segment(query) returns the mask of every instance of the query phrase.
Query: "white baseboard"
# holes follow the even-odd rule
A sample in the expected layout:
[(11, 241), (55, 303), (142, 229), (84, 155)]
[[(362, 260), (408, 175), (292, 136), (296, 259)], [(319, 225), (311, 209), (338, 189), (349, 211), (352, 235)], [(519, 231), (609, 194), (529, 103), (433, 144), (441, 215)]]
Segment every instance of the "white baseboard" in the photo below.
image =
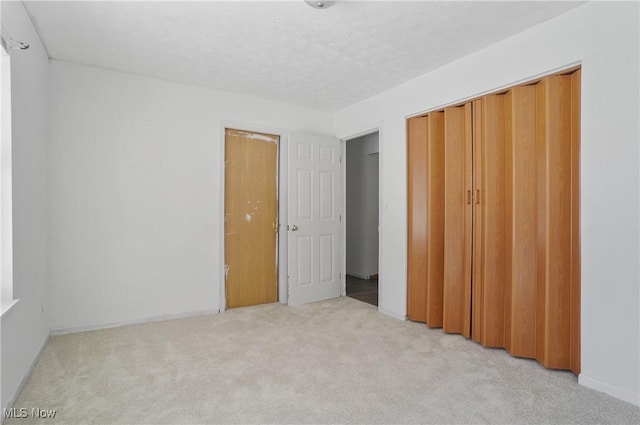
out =
[(90, 331), (126, 326), (143, 324), (147, 323), (178, 319), (214, 314), (219, 314), (221, 310), (217, 309), (212, 310), (208, 310), (167, 315), (162, 315), (130, 320), (90, 325), (66, 328), (56, 328), (50, 330), (51, 335), (58, 335)]
[(640, 394), (629, 391), (607, 383), (581, 373), (578, 378), (579, 384), (584, 386), (607, 394), (619, 399), (637, 406), (640, 406)]
[(406, 320), (406, 316), (401, 314), (389, 311), (379, 308), (378, 307), (378, 311), (381, 313), (393, 318), (404, 321)]
[[(46, 336), (43, 342), (36, 353), (29, 366), (26, 370), (21, 378), (18, 386), (15, 392), (8, 401), (6, 406), (2, 407), (8, 409), (14, 405), (26, 382), (33, 370), (50, 339), (50, 335), (46, 335)], [(4, 423), (5, 419), (4, 414), (0, 417), (0, 424)]]

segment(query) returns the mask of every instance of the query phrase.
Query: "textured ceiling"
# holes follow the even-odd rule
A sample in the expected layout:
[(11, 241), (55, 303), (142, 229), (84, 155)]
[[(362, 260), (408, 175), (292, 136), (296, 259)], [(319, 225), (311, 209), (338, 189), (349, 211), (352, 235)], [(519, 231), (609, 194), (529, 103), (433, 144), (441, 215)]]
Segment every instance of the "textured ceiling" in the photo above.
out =
[(314, 10), (301, 0), (284, 2), (75, 2), (24, 2), (52, 58), (198, 85), (290, 103), (330, 110), (342, 108), (498, 41), (579, 5), (575, 2), (455, 2), (398, 2), (338, 2), (328, 10)]

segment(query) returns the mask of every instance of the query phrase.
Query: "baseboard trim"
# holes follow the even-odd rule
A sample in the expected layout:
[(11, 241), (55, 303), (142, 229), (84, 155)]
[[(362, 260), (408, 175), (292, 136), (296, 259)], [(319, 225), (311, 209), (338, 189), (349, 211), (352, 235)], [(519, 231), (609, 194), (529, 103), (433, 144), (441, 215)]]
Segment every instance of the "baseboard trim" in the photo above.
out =
[(378, 311), (381, 313), (398, 320), (406, 321), (406, 316), (393, 312), (385, 310), (381, 308), (378, 308)]
[(219, 314), (221, 310), (217, 309), (212, 310), (207, 310), (175, 314), (155, 316), (137, 319), (122, 321), (74, 327), (64, 328), (55, 328), (50, 330), (51, 335), (58, 335), (83, 332), (105, 329), (149, 323), (186, 318), (215, 314)]
[(637, 406), (640, 406), (640, 394), (629, 391), (618, 387), (581, 373), (578, 378), (579, 384), (584, 386), (604, 393), (619, 399)]
[[(48, 343), (50, 338), (50, 334), (47, 334), (43, 342), (36, 353), (29, 366), (23, 375), (17, 388), (15, 392), (12, 396), (8, 401), (6, 406), (2, 407), (8, 409), (13, 407), (18, 397), (32, 372), (34, 368), (41, 356)], [(0, 419), (0, 424), (4, 423), (6, 418), (3, 413)]]

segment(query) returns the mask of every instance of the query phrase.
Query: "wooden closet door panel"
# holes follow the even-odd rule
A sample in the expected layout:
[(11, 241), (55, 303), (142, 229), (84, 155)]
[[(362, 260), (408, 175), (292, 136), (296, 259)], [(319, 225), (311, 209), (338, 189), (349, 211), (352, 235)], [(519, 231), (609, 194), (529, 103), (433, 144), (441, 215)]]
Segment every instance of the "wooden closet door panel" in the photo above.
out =
[[(464, 285), (463, 294), (464, 314), (462, 335), (467, 338), (471, 338), (471, 311), (472, 281), (473, 221), (473, 193), (471, 193), (470, 200), (465, 206), (464, 215)], [(464, 133), (465, 171), (464, 176), (465, 182), (465, 186), (472, 191), (473, 187), (473, 174), (474, 170), (473, 151), (473, 126), (472, 103), (468, 103), (464, 105)]]
[(475, 160), (475, 166), (480, 166), (482, 174), (482, 187), (476, 187), (475, 199), (482, 211), (482, 295), (482, 344), (491, 347), (504, 347), (504, 275), (505, 271), (504, 258), (505, 244), (504, 240), (505, 182), (505, 160), (504, 156), (505, 142), (505, 95), (491, 95), (483, 97), (482, 128), (481, 138), (482, 148), (481, 158)]
[(547, 287), (548, 316), (547, 327), (547, 357), (551, 368), (569, 368), (570, 344), (571, 248), (571, 82), (570, 76), (552, 76), (550, 80), (549, 88), (548, 147), (548, 212)]
[(572, 201), (571, 186), (571, 76), (552, 76), (544, 78), (540, 86), (544, 97), (542, 106), (545, 124), (541, 140), (545, 145), (546, 157), (543, 157), (545, 177), (544, 195), (547, 204), (537, 212), (544, 215), (545, 226), (542, 240), (538, 240), (538, 256), (542, 255), (546, 258), (542, 277), (543, 303), (538, 309), (543, 309), (543, 344), (542, 357), (537, 359), (547, 368), (568, 368), (570, 355), (571, 267), (571, 233)]
[(444, 262), (444, 112), (430, 112), (427, 117), (427, 147), (428, 151), (427, 190), (427, 241), (428, 245), (427, 254), (427, 291), (426, 322), (429, 327), (442, 327), (443, 321), (443, 284)]
[[(483, 283), (482, 279), (483, 273), (482, 248), (482, 209), (479, 203), (480, 199), (479, 195), (476, 195), (472, 209), (473, 213), (472, 222), (472, 311), (471, 336), (474, 341), (480, 342), (483, 338), (483, 310), (482, 305)], [(482, 126), (483, 118), (482, 99), (474, 100), (472, 105), (473, 117), (473, 125), (472, 134), (474, 135), (473, 146), (473, 160), (478, 161), (482, 156)], [(479, 165), (473, 168), (473, 187), (474, 191), (480, 190), (482, 186), (482, 170)]]
[(507, 95), (507, 118), (506, 157), (507, 174), (506, 178), (505, 241), (506, 254), (505, 319), (505, 347), (511, 354), (521, 357), (535, 357), (536, 274), (536, 89), (534, 85), (513, 88)]
[[(513, 300), (514, 294), (513, 285), (514, 237), (514, 210), (516, 209), (514, 205), (514, 173), (516, 172), (514, 164), (515, 160), (514, 153), (514, 127), (517, 122), (515, 118), (514, 107), (514, 90), (510, 90), (506, 95), (505, 104), (505, 207), (504, 225), (505, 227), (504, 244), (505, 249), (504, 256), (505, 273), (504, 294), (504, 346), (507, 351), (511, 352), (514, 338), (512, 332), (514, 331), (512, 315), (517, 315), (517, 310), (514, 311)], [(535, 107), (534, 109), (534, 129), (535, 131)], [(534, 90), (534, 103), (535, 101), (535, 88)], [(536, 304), (532, 303), (534, 309)]]
[(546, 264), (547, 222), (546, 218), (547, 202), (546, 196), (547, 180), (547, 138), (546, 134), (547, 120), (547, 80), (543, 79), (536, 86), (536, 304), (536, 359), (545, 366), (546, 340), (545, 336), (546, 324)]
[(572, 178), (571, 189), (572, 193), (571, 200), (572, 204), (571, 253), (572, 257), (571, 272), (571, 313), (570, 368), (575, 374), (579, 374), (581, 369), (580, 351), (581, 347), (580, 322), (581, 273), (580, 227), (580, 172), (581, 100), (581, 70), (577, 70), (571, 75), (572, 89), (571, 99), (572, 105), (572, 110), (571, 124), (572, 128), (571, 167)]
[(416, 117), (408, 120), (407, 157), (408, 218), (407, 277), (407, 315), (410, 320), (426, 322), (426, 304), (427, 296), (426, 292), (427, 272), (427, 117)]
[(469, 182), (471, 174), (471, 105), (446, 108), (444, 114), (445, 148), (445, 179), (444, 202), (445, 206), (444, 231), (444, 270), (443, 303), (443, 328), (444, 332), (470, 334), (470, 310), (471, 226), (471, 187)]

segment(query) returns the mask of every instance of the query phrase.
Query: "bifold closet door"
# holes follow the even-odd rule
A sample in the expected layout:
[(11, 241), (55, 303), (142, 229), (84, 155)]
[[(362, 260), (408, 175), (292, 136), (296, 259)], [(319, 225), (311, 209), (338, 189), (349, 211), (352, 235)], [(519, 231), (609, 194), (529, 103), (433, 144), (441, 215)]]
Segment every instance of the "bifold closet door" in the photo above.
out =
[(579, 350), (579, 332), (571, 331), (578, 328), (579, 312), (574, 298), (579, 290), (579, 281), (576, 275), (578, 258), (578, 215), (574, 210), (578, 205), (577, 169), (579, 157), (578, 136), (574, 131), (580, 126), (577, 122), (579, 103), (575, 91), (574, 78), (579, 79), (580, 73), (571, 75), (557, 75), (544, 78), (537, 86), (537, 182), (537, 284), (536, 359), (546, 367), (553, 368), (579, 370), (571, 350)]
[(452, 333), (460, 333), (475, 340), (488, 347), (504, 347), (505, 238), (505, 95), (489, 95), (463, 106), (445, 109), (445, 247), (444, 270), (444, 331)]
[(409, 289), (408, 310), (410, 320), (425, 321), (431, 327), (441, 327), (447, 333), (459, 333), (488, 347), (505, 347), (513, 356), (534, 358), (547, 368), (570, 369), (576, 374), (580, 372), (580, 212), (579, 208), (580, 104), (581, 71), (546, 77), (531, 84), (512, 88), (500, 94), (487, 95), (461, 106), (451, 107), (409, 121)]
[(544, 367), (571, 370), (576, 373), (580, 372), (579, 231), (579, 163), (580, 71), (571, 74), (546, 77), (535, 85), (512, 88), (506, 96), (507, 134), (505, 148), (506, 163), (505, 246), (505, 289), (504, 306), (505, 330), (504, 347), (514, 356), (536, 358)]
[[(471, 338), (480, 343), (482, 339), (482, 324), (483, 283), (482, 278), (483, 263), (482, 258), (483, 248), (480, 242), (482, 239), (482, 209), (480, 205), (481, 196), (480, 191), (482, 187), (482, 171), (480, 166), (473, 166), (473, 186), (472, 233), (472, 271), (471, 275), (472, 281), (472, 315)], [(482, 140), (477, 135), (482, 134), (483, 114), (482, 99), (478, 99), (472, 102), (473, 135), (475, 139), (473, 145), (473, 158), (477, 159), (482, 157)]]
[(443, 327), (443, 284), (444, 262), (444, 220), (445, 216), (444, 203), (444, 112), (432, 112), (427, 115), (427, 144), (428, 148), (427, 165), (427, 281), (426, 323), (430, 327)]
[(407, 236), (408, 240), (407, 251), (407, 315), (410, 320), (422, 322), (426, 322), (427, 282), (427, 117), (416, 117), (408, 120), (407, 131), (407, 139), (408, 223)]
[(504, 309), (505, 273), (505, 102), (506, 95), (488, 95), (473, 103), (474, 125), (473, 141), (474, 149), (473, 166), (474, 170), (473, 193), (473, 272), (472, 276), (473, 290), (472, 294), (474, 319), (472, 325), (472, 338), (487, 347), (504, 347)]
[(443, 331), (450, 333), (460, 333), (469, 338), (471, 331), (471, 266), (472, 172), (472, 123), (471, 102), (462, 106), (446, 108), (444, 112), (444, 254), (443, 289)]
[(409, 204), (408, 229), (408, 318), (414, 321), (425, 322), (431, 327), (442, 327), (443, 283), (444, 222), (444, 112), (434, 112), (425, 117), (416, 117), (409, 120), (407, 153), (408, 157)]
[(506, 96), (507, 102), (506, 173), (507, 191), (505, 222), (506, 237), (505, 252), (507, 256), (505, 264), (505, 347), (512, 355), (533, 358), (536, 354), (536, 336), (537, 275), (536, 271), (537, 257), (537, 227), (536, 152), (536, 96), (537, 90), (535, 86), (525, 86), (512, 89)]

